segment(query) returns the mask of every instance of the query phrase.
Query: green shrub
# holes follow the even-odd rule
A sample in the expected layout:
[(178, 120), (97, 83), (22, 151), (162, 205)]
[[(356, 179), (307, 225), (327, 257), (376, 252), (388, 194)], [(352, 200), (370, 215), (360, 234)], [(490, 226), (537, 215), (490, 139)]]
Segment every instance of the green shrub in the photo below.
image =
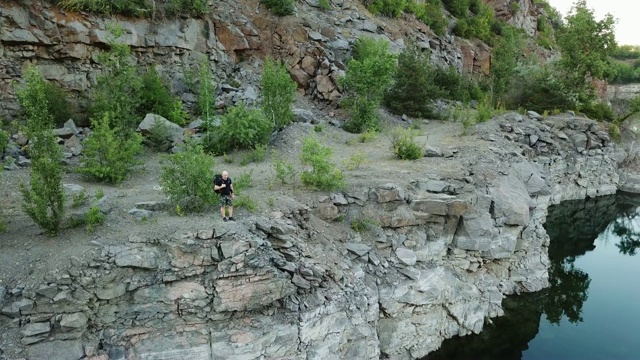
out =
[(353, 171), (351, 170), (359, 169), (363, 164), (367, 162), (367, 158), (364, 152), (360, 151), (356, 152), (358, 153), (352, 155), (349, 159), (344, 161), (344, 163), (348, 171)]
[(333, 190), (342, 189), (345, 185), (345, 181), (342, 172), (331, 162), (333, 153), (331, 147), (322, 145), (316, 136), (310, 136), (304, 139), (301, 156), (301, 160), (303, 164), (311, 166), (312, 169), (303, 171), (301, 175), (301, 179), (304, 184), (322, 190)]
[[(1, 129), (0, 130), (0, 155), (2, 155), (8, 145), (9, 137), (9, 133)], [(2, 168), (1, 165), (0, 168)]]
[(178, 125), (183, 126), (188, 114), (184, 111), (182, 101), (178, 98), (171, 95), (167, 84), (161, 79), (154, 66), (141, 77), (140, 103), (138, 113), (143, 116), (148, 113), (151, 113), (159, 115)]
[(343, 87), (351, 113), (351, 119), (345, 124), (344, 129), (350, 132), (360, 133), (369, 129), (377, 130), (379, 126), (379, 121), (375, 111), (383, 98), (386, 91), (392, 82), (394, 73), (396, 69), (395, 56), (388, 52), (388, 43), (384, 40), (375, 40), (371, 38), (361, 37), (356, 42), (354, 46), (354, 56), (348, 63), (345, 75), (340, 81)]
[(278, 156), (274, 153), (272, 162), (272, 166), (276, 174), (276, 178), (280, 180), (283, 184), (294, 183), (297, 173), (293, 164), (287, 162)]
[(473, 16), (468, 21), (469, 27), (465, 37), (472, 38), (477, 38), (485, 42), (490, 45), (492, 45), (493, 39), (492, 27), (495, 22), (495, 18), (494, 11), (492, 7), (483, 3), (479, 3), (479, 12)]
[(378, 134), (376, 131), (370, 130), (368, 130), (360, 134), (359, 139), (360, 142), (362, 143), (371, 142), (377, 139)]
[(492, 57), (490, 77), (494, 106), (499, 102), (501, 102), (506, 91), (509, 81), (512, 77), (518, 64), (518, 58), (523, 51), (523, 46), (519, 34), (515, 28), (506, 25), (503, 30), (503, 34), (492, 53)]
[(57, 139), (52, 132), (53, 124), (53, 118), (49, 111), (46, 95), (46, 83), (39, 71), (31, 65), (23, 75), (26, 85), (17, 92), (18, 101), (26, 113), (26, 131), (30, 142), (29, 153), (31, 159), (29, 188), (23, 184), (21, 190), (24, 199), (23, 208), (29, 217), (40, 227), (51, 234), (58, 234), (63, 219), (65, 195), (62, 186), (62, 149), (57, 143)]
[(242, 193), (244, 189), (254, 187), (252, 175), (252, 171), (242, 173), (236, 176), (233, 181), (234, 192), (237, 196), (238, 195)]
[(241, 160), (240, 164), (244, 166), (250, 163), (258, 163), (264, 161), (266, 154), (267, 144), (257, 144), (253, 150), (243, 156), (242, 160)]
[(90, 208), (86, 214), (85, 222), (86, 226), (86, 231), (90, 233), (95, 232), (97, 226), (105, 222), (105, 218), (104, 214), (100, 211), (99, 207), (94, 205)]
[(198, 85), (197, 94), (197, 103), (198, 113), (203, 119), (205, 123), (205, 127), (209, 127), (215, 113), (215, 102), (216, 86), (212, 76), (208, 61), (205, 59), (199, 63), (197, 73), (197, 81)]
[(391, 88), (385, 95), (384, 101), (388, 108), (395, 114), (406, 114), (413, 117), (434, 118), (435, 114), (430, 100), (439, 98), (445, 96), (446, 92), (435, 83), (437, 69), (430, 63), (428, 54), (420, 52), (415, 46), (409, 45), (399, 54), (397, 70), (394, 77), (394, 82)]
[(390, 138), (394, 155), (400, 159), (405, 160), (415, 160), (423, 157), (424, 151), (422, 147), (415, 142), (415, 138), (418, 134), (416, 130), (398, 127), (392, 130), (390, 134)]
[(476, 115), (476, 123), (481, 123), (486, 121), (492, 118), (494, 112), (493, 109), (492, 105), (490, 104), (488, 100), (485, 100), (478, 103)]
[(91, 119), (93, 133), (86, 139), (83, 152), (84, 156), (83, 160), (77, 171), (85, 176), (89, 179), (95, 181), (113, 183), (121, 183), (130, 173), (134, 165), (138, 163), (135, 157), (141, 150), (142, 136), (130, 130), (124, 131), (118, 128), (114, 128), (109, 125), (112, 121), (110, 120), (109, 113), (105, 113), (102, 117)]
[(52, 115), (55, 126), (62, 126), (65, 122), (74, 117), (73, 107), (72, 106), (68, 99), (68, 94), (58, 86), (51, 82), (45, 82), (45, 91), (48, 108), (49, 113)]
[(265, 61), (261, 80), (263, 97), (262, 102), (262, 110), (266, 118), (271, 122), (274, 129), (281, 129), (288, 125), (292, 122), (294, 115), (291, 109), (291, 105), (295, 98), (296, 85), (289, 75), (285, 68), (268, 57)]
[(191, 15), (196, 16), (204, 15), (209, 13), (208, 0), (170, 0), (169, 4), (167, 4), (167, 12), (171, 14), (181, 15), (186, 13)]
[(331, 5), (329, 1), (330, 0), (319, 0), (320, 9), (321, 7), (324, 10), (329, 10), (331, 9)]
[(91, 118), (103, 119), (108, 112), (109, 127), (118, 129), (123, 133), (138, 126), (137, 110), (139, 106), (142, 83), (133, 62), (131, 51), (128, 45), (116, 41), (124, 34), (123, 30), (117, 26), (110, 26), (109, 29), (113, 37), (109, 44), (110, 50), (99, 55), (99, 61), (104, 67), (104, 71), (97, 79), (97, 85), (94, 90), (93, 97), (93, 103), (90, 109)]
[(399, 17), (402, 13), (406, 5), (406, 0), (369, 0), (364, 2), (370, 12), (375, 15), (381, 15), (391, 17)]
[(221, 123), (217, 130), (216, 135), (217, 139), (213, 148), (213, 153), (220, 154), (231, 150), (242, 149), (250, 149), (260, 145), (266, 145), (270, 140), (272, 129), (270, 121), (266, 119), (261, 111), (256, 109), (248, 109), (243, 102), (233, 107), (221, 118)]
[(212, 182), (213, 176), (212, 170), (215, 164), (214, 159), (205, 153), (202, 145), (193, 140), (188, 140), (184, 145), (183, 151), (169, 155), (163, 160), (163, 166), (161, 172), (160, 179), (163, 191), (168, 197), (170, 202), (180, 207), (182, 210), (199, 212), (204, 210), (210, 205), (214, 205), (217, 201), (218, 197), (213, 190)]
[(611, 106), (605, 103), (598, 101), (589, 102), (579, 107), (579, 111), (585, 114), (588, 118), (601, 121), (613, 121), (616, 117), (614, 112)]
[(558, 109), (562, 111), (576, 109), (578, 102), (578, 94), (569, 83), (564, 75), (565, 74), (552, 64), (534, 65), (520, 65), (516, 67), (510, 81), (507, 92), (505, 90), (505, 105), (509, 108), (515, 109), (520, 107), (542, 113), (546, 110)]
[(120, 14), (130, 16), (140, 16), (147, 12), (148, 8), (145, 0), (56, 0), (61, 9), (79, 12), (83, 11), (106, 15), (115, 14)]
[(358, 216), (352, 220), (350, 225), (353, 230), (360, 233), (370, 230), (372, 228), (380, 226), (379, 222), (373, 218), (369, 217), (362, 216)]
[(233, 202), (234, 208), (237, 209), (244, 208), (251, 213), (255, 212), (256, 211), (258, 207), (257, 203), (255, 199), (251, 197), (240, 195), (242, 196), (236, 196), (235, 200)]
[(144, 143), (150, 146), (154, 150), (163, 152), (168, 150), (171, 145), (171, 134), (170, 130), (168, 126), (164, 121), (160, 121), (156, 118), (144, 139)]
[(98, 200), (102, 199), (105, 196), (104, 191), (103, 189), (97, 189), (94, 195), (95, 199)]
[(295, 10), (294, 4), (294, 0), (261, 0), (261, 4), (262, 3), (274, 14), (280, 16), (292, 15)]
[(74, 208), (77, 208), (82, 206), (86, 204), (88, 200), (88, 197), (85, 190), (83, 189), (82, 191), (78, 193), (73, 195), (72, 200), (72, 205), (70, 205)]
[(442, 8), (442, 4), (440, 0), (428, 0), (425, 2), (419, 2), (415, 0), (408, 0), (404, 10), (407, 12), (415, 14), (416, 18), (420, 20), (431, 28), (437, 35), (441, 36), (445, 34), (448, 25), (448, 21), (443, 12)]
[(452, 15), (457, 18), (465, 18), (468, 16), (469, 4), (469, 0), (442, 0), (443, 4)]

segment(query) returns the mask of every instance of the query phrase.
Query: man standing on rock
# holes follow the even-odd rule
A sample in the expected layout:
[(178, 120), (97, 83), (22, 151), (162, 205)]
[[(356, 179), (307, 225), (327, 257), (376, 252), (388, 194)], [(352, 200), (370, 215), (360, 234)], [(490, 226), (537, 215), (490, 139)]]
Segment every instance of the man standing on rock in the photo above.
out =
[[(229, 221), (227, 220), (235, 221), (233, 214), (233, 201), (235, 198), (232, 181), (229, 177), (227, 171), (223, 171), (220, 177), (216, 177), (214, 184), (214, 190), (219, 193), (220, 197), (220, 211), (224, 221)], [(229, 217), (227, 219), (226, 215), (225, 208), (228, 208)]]

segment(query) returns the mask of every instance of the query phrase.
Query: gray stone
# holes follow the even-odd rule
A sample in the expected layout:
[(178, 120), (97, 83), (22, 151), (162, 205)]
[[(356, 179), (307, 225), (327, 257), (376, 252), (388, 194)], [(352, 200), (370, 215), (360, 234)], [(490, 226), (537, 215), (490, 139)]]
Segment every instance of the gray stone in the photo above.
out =
[(220, 248), (225, 259), (231, 258), (239, 254), (247, 252), (251, 248), (251, 244), (247, 241), (225, 241), (220, 244)]
[(502, 223), (510, 225), (527, 225), (530, 216), (529, 205), (530, 198), (528, 192), (523, 183), (514, 176), (503, 176), (495, 182), (494, 186), (489, 188), (489, 193), (492, 198), (494, 206), (494, 217), (498, 223)]
[(349, 251), (359, 256), (363, 256), (367, 254), (371, 249), (371, 247), (365, 244), (361, 243), (345, 243), (345, 248)]
[(57, 286), (53, 286), (43, 285), (44, 286), (40, 286), (37, 290), (36, 293), (45, 297), (52, 299), (57, 295), (59, 291)]
[(12, 31), (7, 31), (3, 30), (0, 34), (0, 40), (7, 42), (30, 43), (39, 43), (38, 39), (33, 35), (33, 33), (28, 30), (22, 29), (15, 29)]
[(166, 209), (168, 205), (165, 201), (146, 201), (144, 202), (139, 202), (135, 204), (135, 207), (139, 209), (147, 210), (152, 211), (158, 211)]
[(284, 298), (293, 294), (296, 290), (290, 279), (278, 274), (275, 270), (266, 271), (261, 274), (231, 276), (214, 280), (214, 286), (216, 293), (214, 296), (213, 307), (216, 312), (241, 311), (258, 309), (266, 306), (280, 299)]
[(335, 194), (331, 194), (331, 199), (333, 204), (336, 205), (348, 205), (349, 203), (343, 194), (339, 193)]
[(27, 354), (29, 359), (65, 360), (77, 360), (83, 358), (84, 354), (84, 350), (82, 345), (82, 341), (78, 339), (79, 340), (70, 340), (64, 341), (58, 340), (47, 342), (43, 342), (27, 347)]
[(251, 102), (255, 102), (258, 98), (258, 93), (257, 89), (253, 86), (248, 86), (246, 90), (245, 90), (243, 94), (243, 98), (248, 100)]
[(398, 257), (402, 263), (406, 265), (411, 266), (415, 265), (417, 258), (416, 253), (412, 250), (406, 248), (400, 247), (398, 248), (397, 248), (395, 252)]
[(424, 156), (427, 157), (441, 157), (442, 155), (442, 153), (440, 149), (434, 146), (428, 145), (426, 145), (424, 151)]
[(350, 46), (348, 41), (341, 39), (337, 39), (335, 40), (329, 44), (331, 48), (332, 48), (335, 50), (349, 50)]
[(134, 208), (130, 210), (127, 212), (138, 220), (144, 220), (149, 218), (152, 216), (152, 212), (148, 210)]
[(363, 30), (374, 33), (377, 31), (377, 25), (372, 22), (368, 20), (365, 20), (363, 23), (362, 30)]
[(310, 282), (299, 275), (295, 273), (292, 279), (293, 284), (300, 288), (305, 289), (310, 289), (311, 287)]
[(184, 132), (183, 128), (176, 124), (171, 122), (162, 116), (150, 113), (146, 115), (142, 122), (138, 126), (137, 130), (145, 134), (149, 133), (149, 132), (154, 126), (157, 122), (169, 130), (169, 140), (175, 143), (182, 141)]
[(476, 210), (472, 210), (464, 214), (461, 218), (456, 232), (454, 236), (453, 244), (459, 249), (479, 251), (488, 251), (491, 246), (491, 240), (496, 232), (491, 215), (487, 212), (481, 212)]
[(96, 205), (102, 214), (106, 215), (110, 213), (115, 206), (116, 197), (115, 196), (110, 194), (111, 195), (106, 195), (102, 197), (98, 200)]
[(380, 186), (374, 190), (378, 202), (381, 203), (396, 201), (403, 201), (405, 197), (405, 191), (396, 184), (389, 183)]
[[(231, 356), (236, 353), (232, 350), (224, 352), (212, 352), (212, 348), (209, 343), (209, 334), (198, 331), (187, 331), (159, 336), (145, 337), (131, 346), (127, 354), (127, 359), (157, 359), (176, 360), (180, 359), (199, 360), (206, 360), (230, 357), (241, 359), (241, 356)], [(122, 357), (120, 358), (109, 352), (109, 359), (125, 360), (125, 351), (122, 347)], [(229, 334), (223, 332), (227, 337), (228, 342)]]
[(41, 322), (39, 323), (30, 323), (26, 325), (22, 328), (21, 333), (23, 336), (27, 336), (27, 337), (41, 334), (50, 332), (50, 324), (47, 322)]
[(159, 256), (157, 250), (145, 248), (129, 248), (117, 254), (115, 258), (115, 265), (122, 267), (129, 267), (147, 269), (156, 269), (158, 266), (158, 260)]
[(314, 123), (318, 122), (315, 119), (315, 115), (312, 111), (304, 109), (294, 108), (292, 111), (294, 115), (294, 121), (298, 122), (307, 123)]
[(640, 193), (640, 175), (634, 174), (627, 174), (624, 181), (620, 186), (620, 191), (631, 193), (638, 194)]
[(319, 212), (318, 216), (322, 219), (327, 220), (333, 220), (339, 217), (339, 211), (338, 207), (332, 204), (328, 203), (321, 203), (318, 207), (318, 212)]
[(84, 329), (87, 324), (87, 317), (82, 313), (75, 313), (71, 314), (66, 314), (62, 315), (62, 320), (61, 318), (60, 324), (62, 328), (73, 329)]
[(85, 188), (83, 186), (75, 184), (63, 184), (63, 189), (67, 195), (67, 196), (71, 196), (85, 192)]
[(534, 111), (527, 111), (527, 115), (530, 119), (541, 120), (544, 118), (538, 113)]
[(116, 298), (121, 296), (126, 293), (126, 283), (115, 283), (117, 284), (109, 283), (105, 287), (101, 287), (95, 290), (95, 294), (99, 299), (104, 300), (108, 300)]
[(321, 41), (323, 40), (323, 36), (319, 33), (315, 31), (309, 31), (308, 34), (310, 39), (314, 41)]

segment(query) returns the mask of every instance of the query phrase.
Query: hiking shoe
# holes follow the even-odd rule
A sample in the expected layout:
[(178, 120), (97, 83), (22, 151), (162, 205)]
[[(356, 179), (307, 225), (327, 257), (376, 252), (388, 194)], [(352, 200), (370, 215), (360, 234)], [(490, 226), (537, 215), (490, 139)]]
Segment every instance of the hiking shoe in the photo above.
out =
[(226, 221), (224, 222), (228, 221), (228, 218), (227, 217), (223, 217), (223, 221)]
[(232, 217), (227, 218), (232, 221), (235, 221), (235, 219), (236, 218)]

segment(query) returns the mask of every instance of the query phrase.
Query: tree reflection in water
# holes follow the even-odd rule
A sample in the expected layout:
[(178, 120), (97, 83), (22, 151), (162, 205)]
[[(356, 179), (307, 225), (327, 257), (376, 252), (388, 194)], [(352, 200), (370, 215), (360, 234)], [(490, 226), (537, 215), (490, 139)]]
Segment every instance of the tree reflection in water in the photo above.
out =
[(455, 338), (444, 341), (441, 349), (428, 355), (423, 359), (521, 359), (523, 351), (528, 350), (528, 343), (537, 335), (542, 313), (550, 323), (559, 325), (564, 317), (571, 323), (581, 323), (583, 306), (588, 297), (588, 289), (591, 281), (588, 274), (574, 265), (575, 259), (595, 249), (594, 241), (603, 232), (610, 231), (620, 239), (617, 246), (621, 253), (633, 256), (640, 247), (640, 198), (626, 198), (619, 196), (611, 196), (579, 201), (569, 201), (550, 208), (545, 227), (551, 239), (549, 250), (551, 265), (549, 272), (550, 287), (537, 293), (510, 297), (504, 299), (505, 316), (493, 320), (493, 325), (487, 325), (481, 334)]
[(612, 232), (620, 239), (616, 246), (623, 255), (636, 256), (636, 251), (640, 246), (640, 229), (638, 224), (640, 223), (640, 208), (635, 207), (631, 210), (624, 213), (612, 223)]

